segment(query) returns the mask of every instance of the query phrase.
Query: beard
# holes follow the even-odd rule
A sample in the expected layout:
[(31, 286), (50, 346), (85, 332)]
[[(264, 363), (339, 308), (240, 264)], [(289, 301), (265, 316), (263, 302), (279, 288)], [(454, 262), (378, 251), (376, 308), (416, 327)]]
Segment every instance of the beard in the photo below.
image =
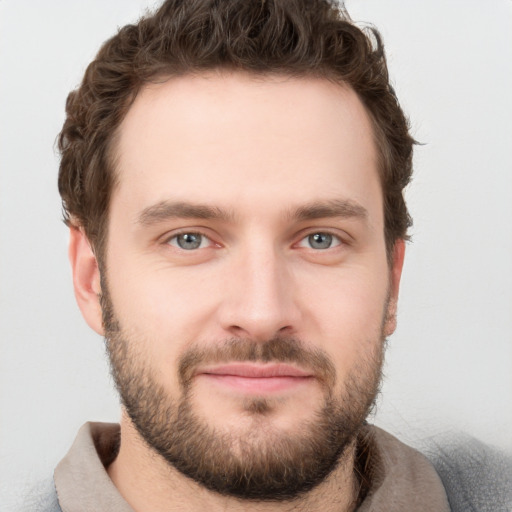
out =
[[(312, 349), (300, 339), (279, 336), (264, 343), (238, 338), (217, 342), (209, 348), (192, 346), (182, 354), (178, 362), (180, 392), (175, 398), (153, 377), (156, 373), (144, 352), (136, 348), (145, 345), (125, 332), (117, 319), (105, 283), (101, 300), (106, 343), (113, 378), (125, 410), (142, 439), (172, 467), (201, 485), (221, 495), (256, 501), (288, 501), (298, 498), (326, 480), (349, 452), (373, 405), (379, 390), (385, 341), (383, 335), (367, 344), (369, 352), (339, 386), (335, 368), (326, 352)], [(213, 427), (195, 411), (193, 385), (195, 371), (200, 365), (234, 361), (293, 363), (313, 373), (323, 389), (323, 401), (308, 421), (300, 421), (291, 432), (275, 427), (268, 418), (280, 405), (265, 397), (249, 397), (243, 403), (244, 414), (251, 417), (251, 427), (229, 431)]]

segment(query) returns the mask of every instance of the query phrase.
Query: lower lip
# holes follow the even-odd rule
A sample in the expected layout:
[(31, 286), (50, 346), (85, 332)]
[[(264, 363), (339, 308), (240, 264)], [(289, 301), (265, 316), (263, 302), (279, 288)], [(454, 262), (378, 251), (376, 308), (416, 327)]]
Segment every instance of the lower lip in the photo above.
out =
[(199, 376), (207, 378), (210, 382), (236, 390), (240, 392), (253, 393), (267, 393), (287, 391), (311, 382), (312, 377), (279, 376), (273, 377), (245, 377), (233, 375), (203, 374)]

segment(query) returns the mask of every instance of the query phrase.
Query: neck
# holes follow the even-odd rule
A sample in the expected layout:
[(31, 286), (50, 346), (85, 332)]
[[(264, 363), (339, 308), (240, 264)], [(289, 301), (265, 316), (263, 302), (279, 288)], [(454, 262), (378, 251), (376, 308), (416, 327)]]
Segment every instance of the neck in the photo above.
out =
[(121, 423), (121, 443), (119, 453), (114, 462), (107, 469), (109, 476), (120, 493), (135, 512), (149, 511), (156, 512), (191, 512), (208, 510), (212, 512), (232, 512), (239, 511), (252, 512), (281, 511), (285, 512), (306, 510), (312, 512), (317, 511), (328, 512), (336, 510), (338, 512), (354, 510), (358, 492), (359, 483), (354, 470), (355, 442), (348, 447), (335, 470), (318, 486), (295, 500), (283, 502), (266, 502), (242, 500), (237, 498), (223, 496), (209, 490), (177, 471), (143, 441), (129, 419), (124, 414)]

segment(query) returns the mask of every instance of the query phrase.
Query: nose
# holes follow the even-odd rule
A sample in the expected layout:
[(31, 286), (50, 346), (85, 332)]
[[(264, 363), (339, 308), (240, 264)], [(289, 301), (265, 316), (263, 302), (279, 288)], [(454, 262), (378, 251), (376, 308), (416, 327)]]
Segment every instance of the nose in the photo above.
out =
[(225, 289), (224, 299), (219, 309), (219, 318), (224, 332), (228, 332), (230, 336), (250, 339), (254, 341), (264, 342), (278, 335), (293, 335), (297, 329), (300, 319), (300, 311), (297, 300), (293, 273), (287, 261), (286, 256), (279, 254), (272, 246), (266, 249), (261, 247), (257, 249), (247, 251), (237, 257), (237, 261), (233, 264), (227, 278)]

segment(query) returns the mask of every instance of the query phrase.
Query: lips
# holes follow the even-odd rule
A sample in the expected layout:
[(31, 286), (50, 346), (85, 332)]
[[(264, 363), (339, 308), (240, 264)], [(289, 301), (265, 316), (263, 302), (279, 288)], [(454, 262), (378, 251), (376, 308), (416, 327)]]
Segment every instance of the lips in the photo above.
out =
[(257, 393), (264, 393), (282, 391), (307, 383), (315, 377), (312, 373), (288, 364), (281, 363), (275, 364), (231, 363), (229, 364), (200, 368), (195, 376), (204, 378), (213, 383), (231, 388), (242, 392)]

